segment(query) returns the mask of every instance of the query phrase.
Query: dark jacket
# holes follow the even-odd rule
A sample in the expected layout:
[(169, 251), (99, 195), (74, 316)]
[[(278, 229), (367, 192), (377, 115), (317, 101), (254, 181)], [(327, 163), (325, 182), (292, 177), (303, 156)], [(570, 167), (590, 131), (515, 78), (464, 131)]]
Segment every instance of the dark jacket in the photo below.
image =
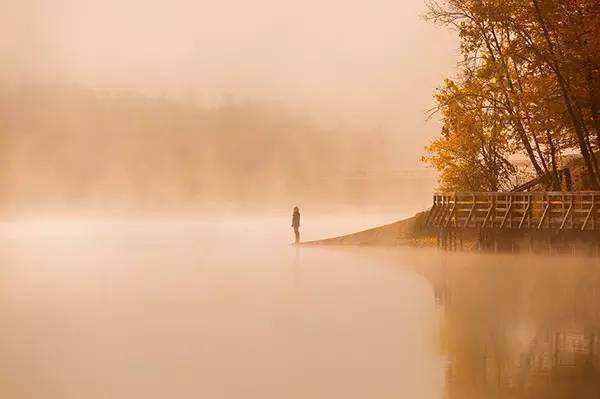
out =
[(300, 212), (294, 212), (293, 214), (292, 223), (292, 227), (298, 228), (300, 225)]

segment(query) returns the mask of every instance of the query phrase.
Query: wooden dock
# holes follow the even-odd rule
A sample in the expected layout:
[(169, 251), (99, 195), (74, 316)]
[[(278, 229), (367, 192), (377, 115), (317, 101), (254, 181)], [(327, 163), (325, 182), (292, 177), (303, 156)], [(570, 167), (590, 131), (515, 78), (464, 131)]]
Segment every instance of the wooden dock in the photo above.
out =
[(583, 191), (579, 192), (474, 192), (436, 193), (433, 198), (433, 205), (424, 222), (425, 227), (436, 231), (438, 235), (438, 245), (444, 248), (456, 249), (458, 236), (461, 245), (463, 234), (477, 232), (485, 248), (490, 240), (494, 242), (493, 246), (497, 247), (497, 239), (509, 237), (511, 244), (514, 237), (532, 236), (539, 237), (544, 235), (550, 238), (560, 236), (586, 240), (597, 243), (600, 239), (600, 191)]
[(477, 229), (516, 229), (600, 231), (600, 191), (588, 191), (584, 192), (509, 192), (505, 193), (493, 192), (435, 193), (433, 205), (425, 221), (426, 226), (431, 226), (440, 228)]

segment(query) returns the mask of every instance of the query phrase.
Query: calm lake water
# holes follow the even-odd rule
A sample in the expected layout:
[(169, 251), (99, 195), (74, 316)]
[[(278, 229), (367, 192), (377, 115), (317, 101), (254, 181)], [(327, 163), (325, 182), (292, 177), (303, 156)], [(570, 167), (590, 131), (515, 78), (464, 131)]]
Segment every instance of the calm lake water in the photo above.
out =
[(4, 224), (1, 231), (0, 264), (0, 394), (7, 398), (402, 398), (572, 397), (598, 397), (598, 379), (600, 274), (595, 260), (569, 260), (569, 268), (557, 259), (437, 253), (428, 249), (297, 248), (287, 245), (292, 236), (287, 219), (239, 219), (234, 223), (225, 218), (118, 222), (53, 221)]

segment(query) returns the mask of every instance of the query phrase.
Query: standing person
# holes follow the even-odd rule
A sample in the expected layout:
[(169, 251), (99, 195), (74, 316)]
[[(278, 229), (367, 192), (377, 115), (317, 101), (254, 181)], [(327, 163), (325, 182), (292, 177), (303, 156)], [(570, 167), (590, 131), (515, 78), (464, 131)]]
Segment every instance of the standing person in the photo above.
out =
[(300, 224), (300, 214), (299, 209), (296, 205), (293, 210), (292, 225), (295, 235), (295, 242), (297, 245), (300, 241), (300, 234), (299, 230)]

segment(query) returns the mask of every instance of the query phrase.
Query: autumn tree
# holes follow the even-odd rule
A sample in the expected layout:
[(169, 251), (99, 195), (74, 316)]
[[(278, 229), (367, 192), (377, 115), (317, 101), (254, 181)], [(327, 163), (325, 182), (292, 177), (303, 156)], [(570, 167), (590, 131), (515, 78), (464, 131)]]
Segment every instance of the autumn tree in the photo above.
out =
[(478, 86), (480, 82), (472, 81), (466, 82), (461, 86), (452, 80), (447, 80), (443, 89), (437, 94), (436, 99), (443, 116), (442, 135), (427, 147), (428, 153), (423, 159), (435, 168), (441, 171), (441, 189), (451, 191), (496, 191), (508, 188), (516, 176), (516, 169), (506, 158), (512, 152), (511, 143), (506, 134), (506, 119), (497, 118), (498, 106), (493, 98), (488, 100), (485, 95), (477, 96), (469, 94), (474, 92), (485, 93), (484, 88)]
[[(470, 97), (471, 105), (479, 103), (482, 112), (489, 114), (489, 118), (502, 121), (502, 133), (512, 154), (508, 154), (503, 158), (525, 156), (538, 177), (543, 177), (547, 188), (560, 189), (559, 171), (562, 155), (567, 152), (578, 151), (585, 162), (589, 188), (600, 188), (600, 170), (594, 153), (600, 148), (599, 87), (600, 67), (597, 36), (600, 20), (600, 4), (595, 0), (448, 0), (429, 3), (428, 18), (438, 23), (453, 27), (458, 31), (462, 56), (460, 77), (455, 84), (462, 99)], [(442, 149), (440, 140), (428, 148), (430, 159), (434, 159)], [(446, 164), (437, 162), (434, 166), (442, 172), (442, 185), (453, 186), (444, 180)], [(437, 94), (438, 110), (444, 111), (445, 104)], [(441, 136), (447, 136), (446, 122), (449, 116), (443, 111), (445, 132)], [(498, 173), (505, 173), (506, 169), (498, 169)]]

